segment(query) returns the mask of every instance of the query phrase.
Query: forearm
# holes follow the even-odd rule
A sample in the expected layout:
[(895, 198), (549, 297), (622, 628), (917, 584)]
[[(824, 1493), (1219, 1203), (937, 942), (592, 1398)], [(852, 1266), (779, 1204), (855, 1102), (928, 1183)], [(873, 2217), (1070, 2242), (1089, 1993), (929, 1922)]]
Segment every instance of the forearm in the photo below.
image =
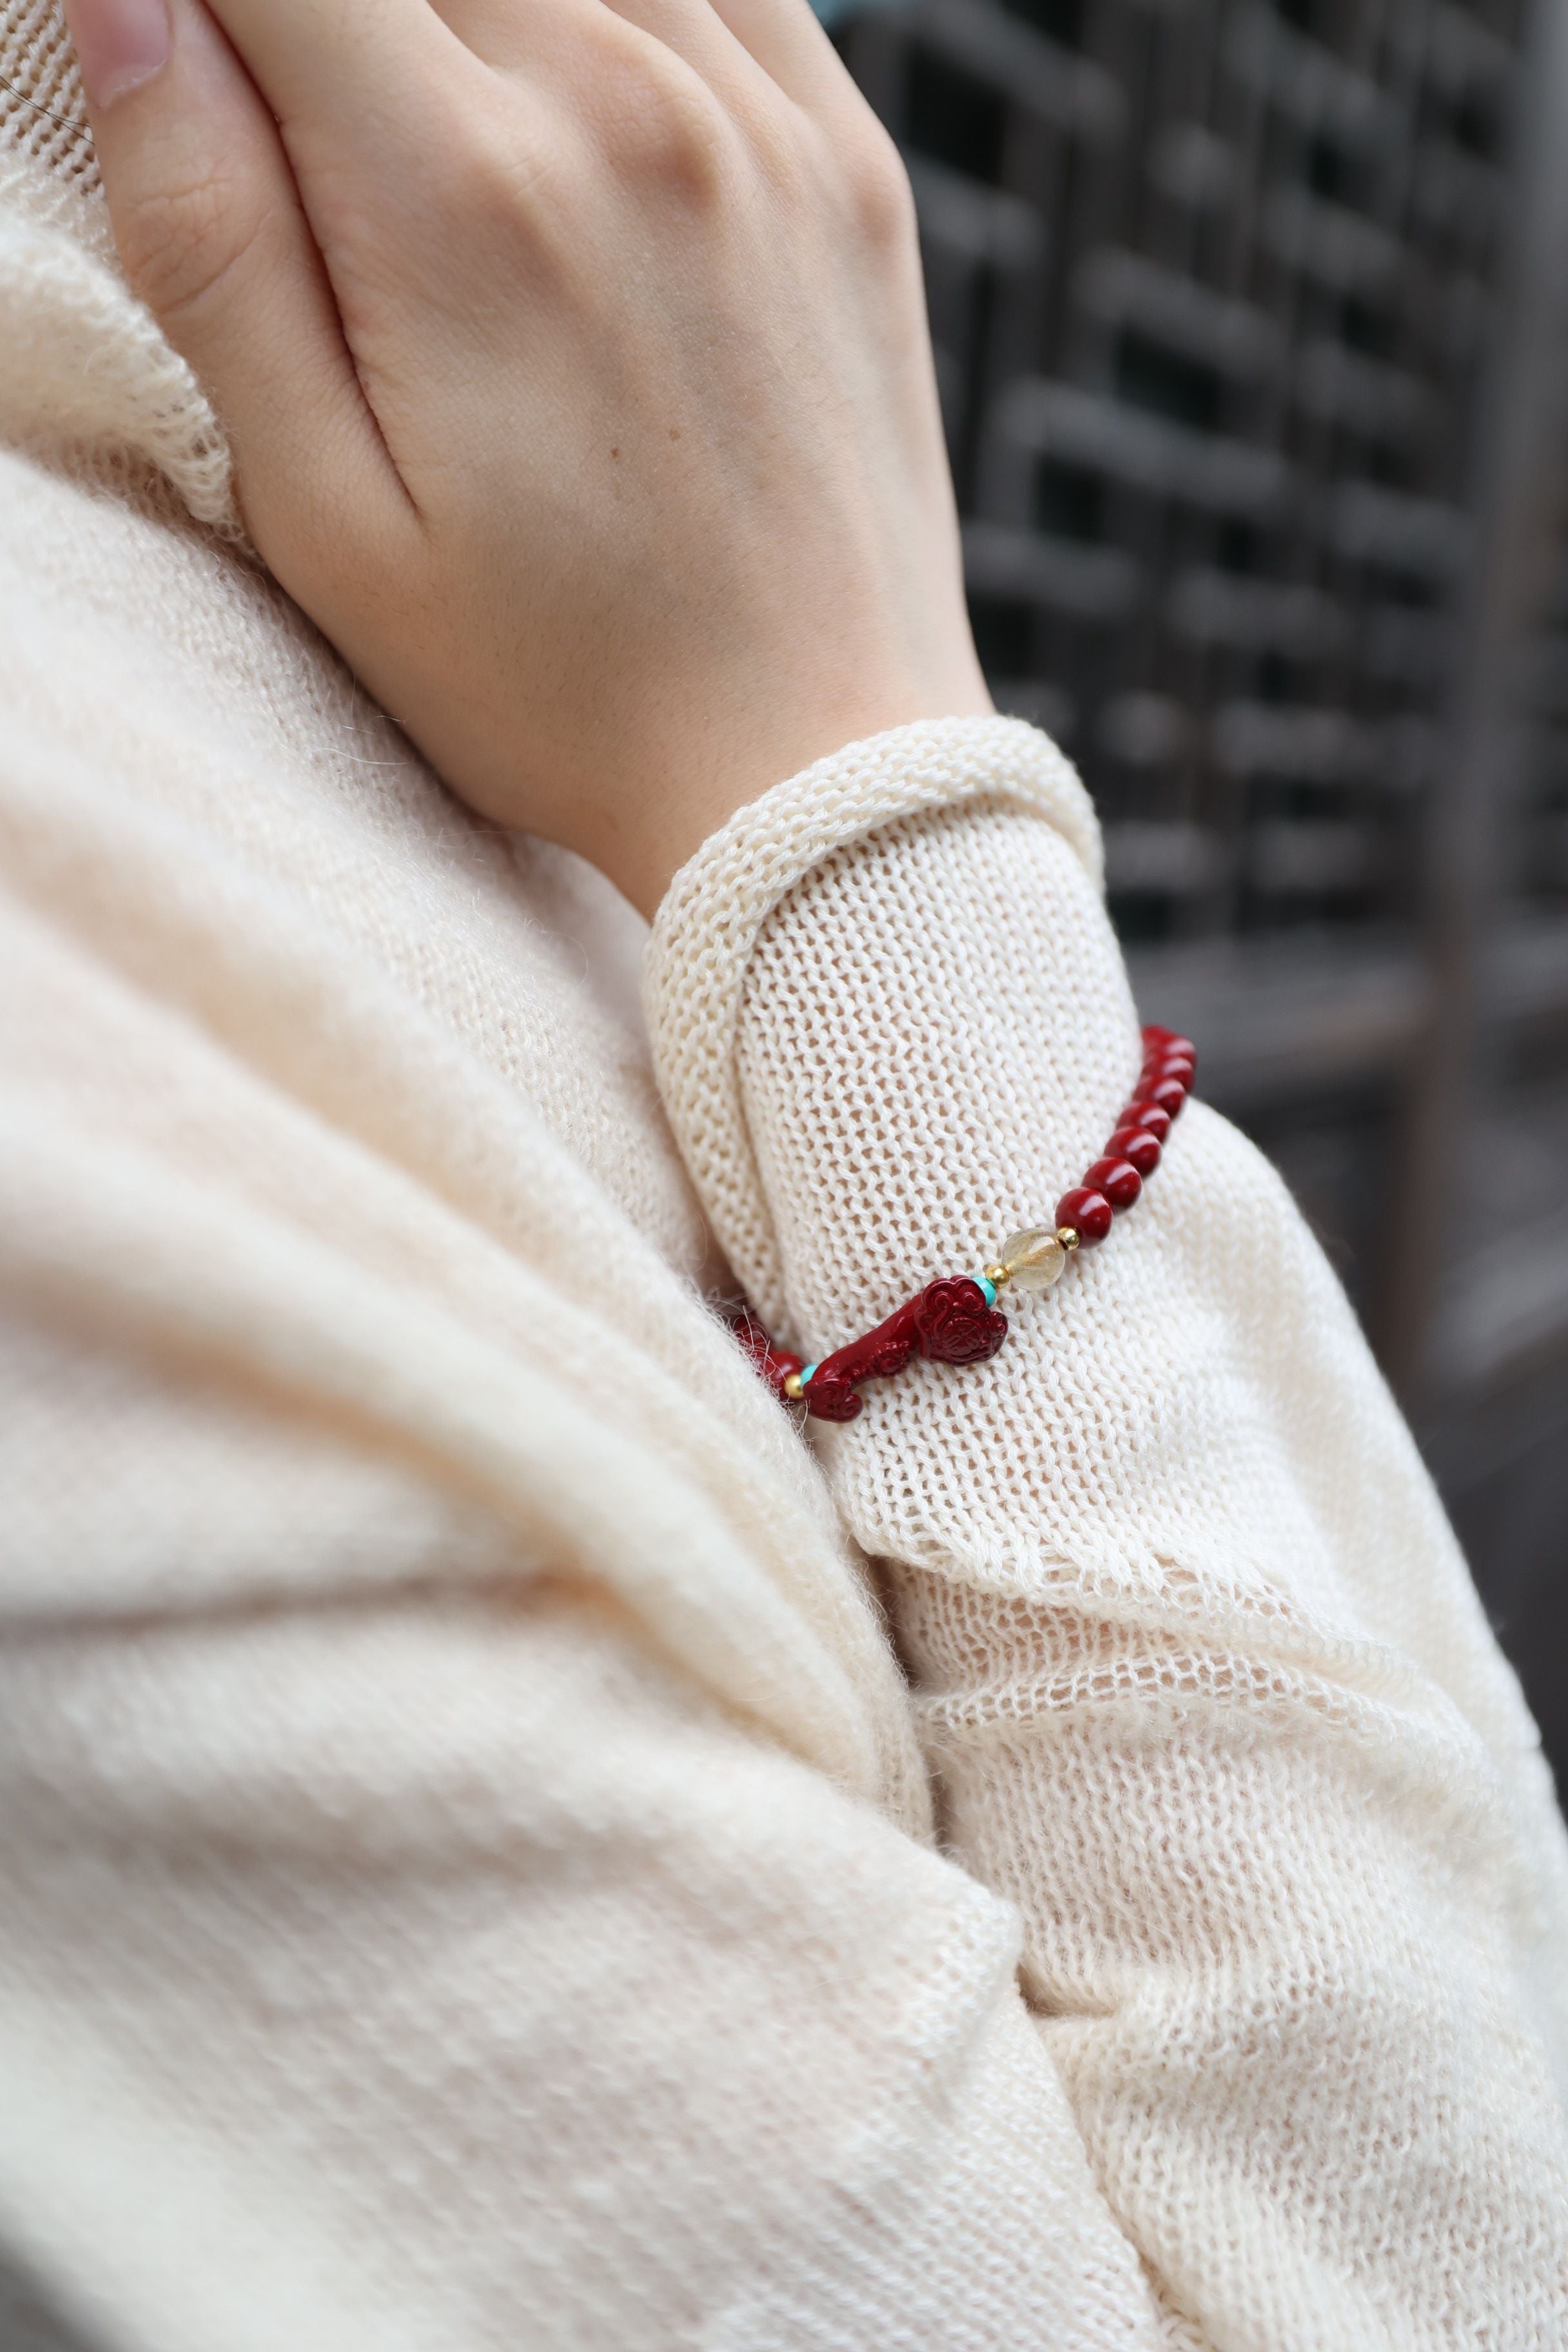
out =
[[(1022, 2011), (1011, 1909), (936, 1853), (904, 1693), (811, 1465), (673, 1260), (684, 1231), (636, 1173), (630, 1056), (531, 964), (535, 908), (498, 842), (477, 845), (389, 736), (376, 741), (408, 814), (343, 835), (342, 804), (257, 752), (251, 726), (188, 725), (167, 671), (148, 691), (114, 635), (89, 625), (79, 738), (41, 730), (25, 635), (5, 646), (10, 730), (0, 774), (0, 2242), (90, 2341), (176, 2352), (464, 2352), (864, 2346), (1152, 2352), (1158, 2326), (1134, 2253), (1099, 2194), (1063, 2087)], [(572, 1155), (535, 1098), (539, 1037), (555, 1122), (605, 1157)], [(97, 594), (105, 542), (57, 532)], [(287, 811), (270, 865), (249, 830), (255, 811)], [(650, 1102), (646, 1121), (672, 1188), (680, 1172)]]
[[(1564, 1919), (1562, 1835), (1529, 1724), (1417, 1461), (1330, 1273), (1271, 1172), (1222, 1121), (1190, 1110), (1135, 1209), (1044, 1298), (1017, 1304), (1006, 1346), (984, 1367), (915, 1364), (820, 1443), (837, 1498), (856, 1538), (881, 1560), (956, 1853), (1025, 1913), (1026, 1973), (1110, 2200), (1174, 2302), (1223, 2342), (1466, 2341), (1496, 2294), (1531, 2325), (1568, 2296), (1559, 2209), (1568, 2168), (1556, 2090), (1562, 1991), (1545, 1984)], [(797, 809), (842, 791), (831, 763), (710, 845), (662, 917), (651, 1000), (688, 1152), (742, 1281), (810, 1356), (843, 1343), (931, 1276), (981, 1265), (1013, 1227), (1038, 1223), (1107, 1137), (1138, 1066), (1137, 1031), (1115, 947), (1073, 834), (1082, 818), (1043, 746), (1033, 796), (1005, 780), (1028, 762), (1007, 731), (963, 730), (867, 746), (846, 760), (880, 776), (835, 844), (807, 831), (795, 874), (773, 842)], [(746, 940), (728, 929), (702, 974), (706, 1059), (674, 1014), (706, 888), (738, 896), (765, 855), (779, 889)], [(966, 797), (909, 815), (910, 757)], [(1530, 2261), (1509, 2252), (1511, 2210), (1535, 2215)], [(1486, 2251), (1458, 2277), (1434, 2252), (1453, 2242)], [(1384, 2243), (1391, 2203), (1408, 2243)], [(1215, 2200), (1245, 2220), (1216, 2232)], [(1197, 2210), (1175, 2184), (1203, 2179)]]

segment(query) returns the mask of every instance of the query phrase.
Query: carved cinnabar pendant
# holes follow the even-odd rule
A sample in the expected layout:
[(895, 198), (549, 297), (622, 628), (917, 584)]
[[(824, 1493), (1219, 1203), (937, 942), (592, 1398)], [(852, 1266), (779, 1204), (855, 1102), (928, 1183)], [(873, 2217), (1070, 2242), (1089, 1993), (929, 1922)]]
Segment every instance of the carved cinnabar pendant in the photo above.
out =
[(982, 1287), (973, 1278), (965, 1276), (938, 1280), (928, 1286), (911, 1304), (921, 1354), (932, 1360), (955, 1364), (982, 1362), (994, 1355), (1005, 1340), (1009, 1328), (1007, 1318), (990, 1305)]
[[(818, 1362), (799, 1396), (813, 1417), (837, 1423), (852, 1421), (863, 1409), (858, 1385), (868, 1379), (896, 1377), (917, 1354), (931, 1360), (957, 1364), (974, 1364), (994, 1356), (1007, 1339), (1008, 1319), (991, 1307), (978, 1281), (961, 1276), (934, 1281), (873, 1329)], [(763, 1377), (781, 1398), (791, 1398), (789, 1381), (805, 1369), (801, 1357), (775, 1348), (749, 1310), (742, 1310), (731, 1327)]]

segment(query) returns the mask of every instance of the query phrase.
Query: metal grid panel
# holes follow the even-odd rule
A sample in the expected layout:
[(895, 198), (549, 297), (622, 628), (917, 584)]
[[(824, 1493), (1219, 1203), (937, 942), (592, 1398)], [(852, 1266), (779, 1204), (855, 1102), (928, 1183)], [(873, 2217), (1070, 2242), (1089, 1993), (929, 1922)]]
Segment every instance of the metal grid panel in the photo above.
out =
[(1524, 753), (1521, 818), (1514, 847), (1514, 870), (1509, 878), (1520, 896), (1545, 915), (1568, 914), (1568, 547), (1565, 543), (1544, 607), (1541, 630), (1531, 648), (1522, 697), (1529, 722), (1529, 737)]
[(1438, 753), (1437, 713), (1451, 650), (1454, 590), (1469, 548), (1463, 494), (1477, 369), (1493, 305), (1516, 6), (1465, 11), (1444, 0), (1292, 0), (1280, 11), (1255, 0), (922, 0), (912, 9), (858, 25), (847, 42), (852, 65), (909, 155), (921, 220), (944, 404), (963, 507), (976, 633), (1000, 701), (1049, 723), (1078, 758), (1105, 818), (1112, 905), (1130, 941), (1408, 919), (1422, 806)]
[(915, 190), (976, 635), (998, 703), (1047, 724), (1078, 760), (1105, 822), (1110, 898), (1144, 1006), (1201, 1039), (1206, 1090), (1277, 1159), (1340, 1267), (1405, 1397), (1561, 1767), (1568, 1769), (1568, 1682), (1557, 1637), (1568, 1621), (1568, 0), (914, 0), (840, 34), (851, 67), (904, 151)]

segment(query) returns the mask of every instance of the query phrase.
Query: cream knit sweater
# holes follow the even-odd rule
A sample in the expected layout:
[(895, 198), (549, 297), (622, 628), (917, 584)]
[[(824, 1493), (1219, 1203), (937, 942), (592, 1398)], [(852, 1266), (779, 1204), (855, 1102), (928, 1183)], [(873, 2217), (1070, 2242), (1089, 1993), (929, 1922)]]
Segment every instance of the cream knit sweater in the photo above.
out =
[[(83, 140), (0, 94), (0, 2251), (89, 2343), (144, 2352), (1309, 2352), (1568, 2347), (1568, 1867), (1546, 1770), (1436, 1502), (1331, 1275), (1269, 1170), (1218, 1118), (1194, 1107), (1138, 1210), (975, 1370), (918, 1366), (811, 1449), (703, 1304), (721, 1252), (777, 1330), (819, 1353), (1044, 1212), (1098, 1145), (1137, 1065), (1133, 1011), (1100, 901), (1092, 813), (1054, 748), (1013, 721), (929, 724), (848, 749), (737, 816), (676, 878), (636, 984), (643, 927), (585, 867), (470, 820), (236, 541), (216, 420), (113, 274)], [(8, 0), (0, 74), (68, 119), (78, 101), (48, 9)]]

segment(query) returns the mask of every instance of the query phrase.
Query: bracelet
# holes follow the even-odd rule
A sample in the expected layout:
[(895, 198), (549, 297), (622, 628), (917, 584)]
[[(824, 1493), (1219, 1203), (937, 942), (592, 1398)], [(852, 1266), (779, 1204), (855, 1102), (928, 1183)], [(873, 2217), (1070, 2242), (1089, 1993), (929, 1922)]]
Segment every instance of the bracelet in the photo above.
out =
[(1196, 1066), (1195, 1049), (1187, 1038), (1157, 1024), (1143, 1027), (1144, 1058), (1138, 1088), (1118, 1121), (1105, 1152), (1057, 1202), (1055, 1227), (1016, 1232), (981, 1274), (934, 1280), (870, 1331), (816, 1363), (777, 1348), (747, 1307), (731, 1318), (731, 1328), (763, 1378), (782, 1401), (804, 1402), (809, 1416), (835, 1423), (849, 1423), (863, 1410), (858, 1384), (867, 1379), (895, 1377), (915, 1357), (960, 1365), (987, 1361), (1005, 1343), (1010, 1324), (994, 1304), (1004, 1291), (1039, 1295), (1055, 1286), (1073, 1254), (1104, 1241), (1117, 1214), (1134, 1204), (1191, 1090)]

